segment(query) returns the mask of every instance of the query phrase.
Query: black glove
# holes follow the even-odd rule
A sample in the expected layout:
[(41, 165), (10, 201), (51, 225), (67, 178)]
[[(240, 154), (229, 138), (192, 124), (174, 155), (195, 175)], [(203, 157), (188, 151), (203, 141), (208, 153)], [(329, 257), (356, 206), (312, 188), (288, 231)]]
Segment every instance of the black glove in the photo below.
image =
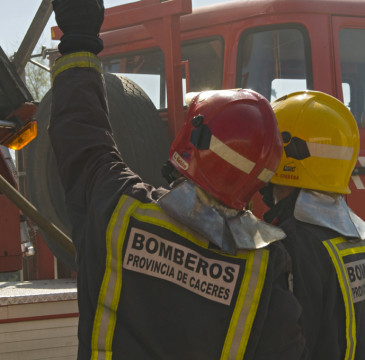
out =
[(103, 43), (99, 36), (100, 29), (104, 19), (104, 9), (103, 0), (53, 0), (52, 2), (57, 24), (64, 34), (58, 47), (61, 54), (64, 54), (79, 51), (88, 51), (97, 54), (103, 49)]

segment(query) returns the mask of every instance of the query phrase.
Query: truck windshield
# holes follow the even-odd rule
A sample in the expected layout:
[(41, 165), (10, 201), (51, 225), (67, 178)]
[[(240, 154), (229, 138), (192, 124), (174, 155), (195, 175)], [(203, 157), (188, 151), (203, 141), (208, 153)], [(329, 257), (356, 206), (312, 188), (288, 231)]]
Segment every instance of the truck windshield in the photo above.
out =
[[(147, 94), (155, 105), (157, 109), (167, 109), (164, 54), (160, 49), (155, 48), (148, 50), (126, 54), (120, 57), (103, 60), (104, 71), (111, 73), (118, 73), (125, 76), (139, 85)], [(209, 39), (190, 41), (182, 44), (181, 53), (182, 60), (189, 60), (190, 84), (190, 91), (198, 91), (216, 89), (220, 89), (222, 85), (223, 57), (224, 44), (222, 38), (209, 38)], [(183, 78), (183, 93), (186, 94), (186, 87), (185, 72), (182, 68)]]
[(365, 29), (356, 29), (344, 28), (339, 31), (339, 43), (341, 67), (342, 84), (343, 96), (345, 105), (351, 110), (360, 128), (361, 127), (365, 127)]
[(304, 90), (312, 88), (312, 76), (310, 66), (310, 53), (309, 42), (305, 30), (298, 26), (291, 25), (287, 27), (280, 26), (251, 29), (243, 33), (240, 40), (238, 54), (236, 87), (239, 87), (252, 89), (262, 94), (270, 101), (272, 101), (286, 94), (296, 91)]

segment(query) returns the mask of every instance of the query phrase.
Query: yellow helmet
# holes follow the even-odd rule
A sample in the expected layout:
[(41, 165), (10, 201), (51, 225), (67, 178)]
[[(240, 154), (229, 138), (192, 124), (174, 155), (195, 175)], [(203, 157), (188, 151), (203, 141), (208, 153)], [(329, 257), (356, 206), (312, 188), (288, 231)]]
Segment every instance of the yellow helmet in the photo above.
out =
[(278, 122), (278, 126), (282, 136), (284, 149), (279, 166), (271, 182), (276, 184), (346, 194), (350, 193), (348, 185), (351, 174), (356, 163), (359, 150), (359, 133), (356, 121), (347, 107), (337, 99), (324, 93), (315, 91), (303, 91), (287, 95), (273, 102), (272, 106)]

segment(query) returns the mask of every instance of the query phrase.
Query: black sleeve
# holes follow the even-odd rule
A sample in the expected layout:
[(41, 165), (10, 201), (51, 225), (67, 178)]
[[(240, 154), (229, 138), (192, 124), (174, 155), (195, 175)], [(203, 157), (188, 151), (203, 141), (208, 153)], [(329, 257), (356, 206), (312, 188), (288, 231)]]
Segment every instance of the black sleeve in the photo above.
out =
[[(88, 216), (104, 223), (102, 227), (106, 228), (107, 223), (116, 204), (122, 193), (132, 186), (142, 183), (141, 179), (128, 168), (117, 149), (108, 119), (108, 111), (103, 76), (93, 68), (72, 68), (62, 72), (56, 76), (53, 86), (51, 116), (49, 134), (56, 158), (61, 179), (65, 193), (66, 204), (73, 231), (73, 240), (78, 248)], [(153, 188), (148, 188), (144, 190), (146, 194)]]
[(315, 360), (324, 358), (333, 359), (344, 358), (346, 349), (346, 316), (341, 289), (338, 284), (338, 278), (331, 259), (322, 241), (340, 236), (339, 234), (331, 230), (301, 222), (291, 217), (281, 225), (288, 237), (282, 241), (293, 261), (294, 285), (294, 291), (303, 308), (300, 324), (306, 337), (307, 345), (311, 359)]
[(306, 346), (306, 342), (299, 324), (299, 320), (302, 310), (301, 306), (292, 292), (290, 287), (291, 265), (291, 260), (287, 252), (280, 241), (270, 245), (270, 258), (265, 283), (266, 285), (263, 292), (252, 332), (252, 335), (257, 338), (252, 339), (253, 345), (247, 354), (249, 359), (260, 360), (301, 360), (308, 359)]

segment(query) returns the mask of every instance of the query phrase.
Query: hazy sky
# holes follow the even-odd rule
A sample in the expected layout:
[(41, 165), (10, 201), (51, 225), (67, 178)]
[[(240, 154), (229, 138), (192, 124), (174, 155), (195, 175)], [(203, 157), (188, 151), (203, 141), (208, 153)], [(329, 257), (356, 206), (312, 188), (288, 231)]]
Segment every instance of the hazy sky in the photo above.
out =
[[(0, 45), (8, 55), (12, 55), (18, 48), (31, 22), (41, 3), (41, 0), (0, 0)], [(50, 30), (51, 26), (56, 25), (53, 13), (43, 33), (39, 42), (39, 45), (45, 45), (49, 48), (52, 44)], [(230, 1), (228, 0), (192, 0), (193, 7), (208, 5)], [(103, 0), (106, 8), (119, 5), (130, 2), (132, 0)]]

